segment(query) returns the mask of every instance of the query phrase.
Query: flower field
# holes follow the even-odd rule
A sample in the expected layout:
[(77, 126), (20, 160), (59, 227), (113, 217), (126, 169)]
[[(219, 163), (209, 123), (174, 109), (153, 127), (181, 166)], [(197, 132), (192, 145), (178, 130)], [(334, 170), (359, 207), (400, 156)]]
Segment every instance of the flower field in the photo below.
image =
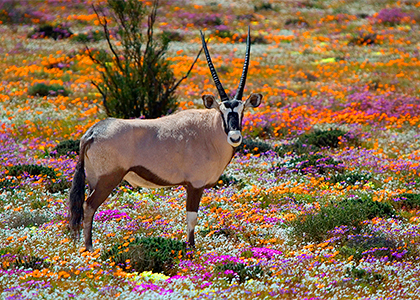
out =
[[(107, 1), (76, 0), (18, 1), (0, 1), (0, 298), (5, 299), (377, 299), (420, 299), (420, 0), (351, 0), (181, 1), (161, 0), (155, 32), (169, 32), (173, 40), (166, 55), (177, 79), (185, 74), (201, 47), (199, 29), (209, 37), (208, 46), (219, 77), (230, 96), (235, 94), (244, 60), (246, 33), (250, 24), (252, 38), (251, 61), (244, 94), (259, 93), (264, 95), (261, 107), (245, 112), (243, 125), (244, 141), (215, 188), (206, 190), (201, 201), (196, 230), (196, 248), (172, 253), (170, 270), (137, 272), (131, 267), (138, 254), (118, 264), (109, 254), (111, 249), (128, 253), (137, 239), (155, 237), (186, 241), (185, 189), (181, 187), (161, 189), (140, 189), (121, 183), (98, 210), (93, 225), (94, 253), (84, 252), (82, 241), (73, 241), (67, 226), (67, 199), (77, 158), (75, 151), (60, 152), (60, 146), (66, 141), (79, 139), (89, 127), (106, 117), (101, 96), (91, 82), (100, 79), (100, 73), (86, 51), (85, 43), (92, 49), (107, 49), (92, 4), (103, 7)], [(217, 94), (203, 54), (189, 76), (177, 89), (179, 109), (203, 108), (201, 94)], [(51, 37), (39, 28), (46, 23), (53, 28)]]

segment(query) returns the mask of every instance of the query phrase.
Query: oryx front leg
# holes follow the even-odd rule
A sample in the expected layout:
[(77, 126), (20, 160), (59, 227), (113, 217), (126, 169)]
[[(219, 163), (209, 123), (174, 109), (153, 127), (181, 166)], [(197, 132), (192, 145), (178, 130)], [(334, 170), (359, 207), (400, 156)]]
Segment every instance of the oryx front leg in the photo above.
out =
[(84, 241), (86, 250), (91, 252), (93, 250), (92, 239), (92, 226), (94, 215), (97, 209), (107, 198), (112, 191), (121, 181), (123, 177), (123, 173), (120, 172), (109, 175), (100, 177), (95, 187), (87, 198), (83, 205), (84, 211), (83, 227)]
[(187, 199), (186, 203), (187, 217), (187, 241), (190, 246), (193, 247), (195, 246), (194, 233), (195, 226), (197, 225), (197, 215), (202, 194), (204, 189), (202, 188), (195, 188), (190, 185), (186, 186), (187, 192)]
[(197, 217), (198, 213), (197, 212), (187, 211), (187, 237), (188, 243), (192, 246), (194, 246), (195, 243), (194, 238), (194, 231), (195, 227), (197, 224)]

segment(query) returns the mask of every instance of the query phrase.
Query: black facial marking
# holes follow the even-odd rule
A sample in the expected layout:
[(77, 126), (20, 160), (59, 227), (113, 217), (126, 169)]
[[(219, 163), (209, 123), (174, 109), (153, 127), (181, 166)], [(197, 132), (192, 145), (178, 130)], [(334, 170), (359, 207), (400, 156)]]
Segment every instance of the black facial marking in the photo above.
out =
[(241, 137), (240, 137), (236, 139), (230, 138), (231, 141), (235, 143), (239, 142), (241, 139)]
[(235, 107), (239, 106), (240, 102), (238, 101), (224, 101), (223, 103), (226, 108), (231, 109), (235, 108)]
[(222, 103), (226, 109), (231, 110), (228, 114), (227, 116), (227, 120), (223, 117), (222, 116), (224, 128), (226, 134), (233, 130), (241, 130), (241, 126), (240, 119), (241, 119), (238, 113), (233, 111), (233, 109), (239, 106), (242, 102), (237, 100), (230, 100), (228, 101), (223, 101)]
[(229, 131), (232, 130), (241, 130), (241, 125), (239, 121), (239, 114), (235, 112), (229, 112), (227, 118), (227, 120)]
[(219, 113), (221, 114), (221, 117), (223, 121), (223, 127), (226, 134), (228, 134), (229, 130), (227, 125), (226, 122), (225, 117), (224, 119), (223, 113)]
[(238, 101), (231, 101), (231, 107), (232, 109), (238, 106), (240, 106), (238, 105), (242, 102)]

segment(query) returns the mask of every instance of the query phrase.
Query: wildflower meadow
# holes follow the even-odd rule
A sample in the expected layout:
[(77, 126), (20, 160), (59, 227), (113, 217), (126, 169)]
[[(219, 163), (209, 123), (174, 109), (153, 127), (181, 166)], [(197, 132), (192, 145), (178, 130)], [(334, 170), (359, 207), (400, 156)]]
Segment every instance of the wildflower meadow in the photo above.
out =
[[(184, 77), (201, 48), (200, 31), (205, 32), (213, 62), (228, 95), (234, 95), (242, 72), (248, 26), (251, 33), (251, 58), (244, 96), (254, 93), (264, 94), (261, 106), (245, 112), (243, 124), (244, 140), (215, 187), (205, 190), (199, 209), (195, 249), (185, 247), (186, 235), (185, 189), (181, 187), (158, 189), (134, 188), (123, 181), (97, 211), (93, 225), (93, 252), (84, 251), (82, 240), (74, 241), (68, 229), (68, 194), (78, 156), (78, 141), (90, 126), (106, 118), (102, 96), (91, 82), (101, 82), (101, 68), (91, 60), (87, 49), (104, 52), (107, 43), (94, 8), (106, 6), (106, 0), (3, 0), (0, 6), (0, 299), (416, 299), (420, 296), (420, 0), (314, 0), (188, 1), (160, 0), (154, 32), (169, 35), (171, 43), (165, 56), (176, 78)], [(177, 110), (203, 108), (202, 94), (217, 94), (203, 53), (188, 77), (176, 88)], [(152, 1), (140, 0), (147, 9)]]

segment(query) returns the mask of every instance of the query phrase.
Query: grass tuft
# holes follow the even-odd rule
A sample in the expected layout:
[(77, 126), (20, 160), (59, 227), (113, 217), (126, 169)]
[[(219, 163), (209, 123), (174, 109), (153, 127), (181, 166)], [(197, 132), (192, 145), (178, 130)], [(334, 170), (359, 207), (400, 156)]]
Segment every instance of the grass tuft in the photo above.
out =
[[(308, 174), (312, 173), (325, 174), (333, 170), (339, 170), (340, 168), (341, 161), (338, 161), (331, 157), (318, 153), (313, 154), (311, 153), (303, 153), (302, 155), (294, 157), (290, 161), (285, 164), (289, 169), (293, 169), (297, 170), (300, 174)], [(279, 164), (279, 167), (284, 166), (284, 164)]]
[(337, 183), (349, 185), (358, 185), (367, 183), (372, 177), (373, 176), (369, 173), (360, 173), (353, 172), (349, 173), (342, 173), (334, 174), (329, 180), (330, 183), (335, 184)]
[(124, 241), (111, 247), (111, 249), (102, 254), (101, 259), (104, 260), (111, 259), (109, 260), (124, 269), (128, 270), (132, 270), (140, 273), (144, 271), (151, 271), (157, 273), (163, 273), (167, 275), (170, 275), (175, 265), (176, 258), (185, 256), (186, 244), (177, 240), (160, 237), (145, 237), (143, 238), (134, 238), (130, 241)]
[(41, 270), (50, 267), (50, 263), (45, 261), (43, 258), (36, 256), (25, 256), (21, 255), (16, 258), (16, 260), (12, 263), (12, 267), (17, 268), (29, 269), (36, 270), (34, 269)]
[(12, 166), (5, 168), (9, 171), (8, 175), (17, 177), (20, 176), (25, 176), (26, 174), (32, 176), (42, 175), (51, 178), (56, 178), (56, 174), (54, 170), (53, 169), (49, 167), (45, 167), (41, 165), (27, 164), (20, 164)]
[(356, 232), (361, 230), (362, 222), (377, 217), (391, 217), (395, 215), (395, 212), (390, 204), (374, 201), (369, 197), (365, 197), (361, 198), (354, 198), (346, 199), (337, 203), (331, 203), (325, 206), (323, 206), (315, 213), (306, 214), (300, 215), (295, 219), (289, 222), (291, 227), (291, 235), (303, 240), (320, 242), (324, 240), (328, 237), (330, 231), (337, 227), (346, 226), (355, 230)]
[(297, 141), (292, 144), (279, 146), (275, 150), (281, 157), (288, 153), (292, 152), (296, 154), (300, 154), (319, 151), (323, 148), (337, 148), (342, 141), (350, 141), (353, 143), (357, 142), (355, 138), (350, 138), (350, 135), (346, 132), (342, 130), (338, 129), (331, 129), (327, 130), (317, 130), (301, 135), (297, 139)]
[(69, 91), (65, 89), (62, 85), (54, 84), (50, 85), (43, 83), (38, 83), (28, 88), (28, 94), (32, 96), (38, 96), (42, 97), (49, 96), (55, 96), (60, 95), (67, 96), (69, 95)]
[(32, 227), (35, 226), (40, 226), (50, 221), (50, 218), (45, 215), (45, 214), (34, 211), (32, 212), (20, 212), (12, 215), (8, 221), (8, 226), (11, 228)]
[(218, 276), (222, 276), (227, 279), (227, 281), (231, 283), (234, 279), (240, 283), (244, 283), (248, 280), (261, 278), (264, 274), (263, 269), (259, 266), (255, 266), (251, 267), (246, 265), (242, 263), (228, 263), (224, 264), (216, 265), (214, 269), (214, 274)]
[(59, 156), (65, 156), (74, 157), (75, 152), (78, 156), (79, 152), (80, 144), (80, 140), (65, 140), (61, 142), (51, 151), (50, 155), (54, 157)]
[(402, 247), (395, 241), (381, 234), (375, 233), (374, 234), (364, 235), (359, 234), (353, 235), (348, 236), (346, 240), (343, 244), (340, 253), (348, 257), (353, 256), (354, 260), (358, 261), (368, 256), (371, 256), (379, 258), (382, 257), (386, 257), (390, 260), (401, 260), (407, 253), (411, 252)]
[(271, 145), (261, 140), (257, 139), (246, 138), (242, 141), (241, 145), (236, 148), (236, 151), (243, 154), (251, 153), (252, 154), (260, 154), (264, 153), (273, 149)]
[(414, 193), (403, 193), (393, 197), (393, 201), (391, 202), (395, 209), (404, 209), (402, 208), (409, 209), (420, 209), (420, 194)]
[(385, 276), (377, 272), (365, 270), (366, 269), (359, 268), (352, 266), (351, 268), (347, 268), (346, 272), (346, 276), (352, 279), (356, 282), (360, 284), (373, 284), (376, 286), (385, 280)]

